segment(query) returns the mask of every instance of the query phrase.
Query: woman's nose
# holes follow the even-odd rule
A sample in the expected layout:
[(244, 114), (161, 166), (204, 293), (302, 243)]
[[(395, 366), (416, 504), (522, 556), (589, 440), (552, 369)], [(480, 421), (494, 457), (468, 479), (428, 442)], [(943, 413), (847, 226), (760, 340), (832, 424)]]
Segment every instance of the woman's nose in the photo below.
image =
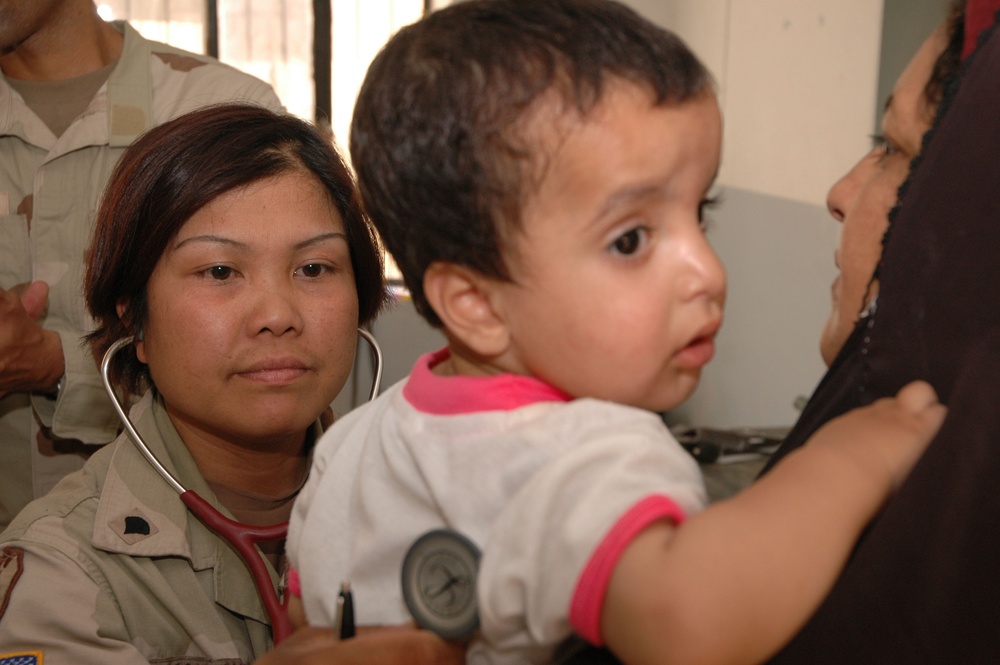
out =
[(862, 160), (836, 182), (830, 189), (827, 196), (827, 208), (832, 217), (837, 221), (843, 223), (848, 211), (853, 204), (858, 192), (858, 184), (861, 174), (859, 173), (863, 166), (865, 160)]
[(255, 333), (264, 332), (280, 335), (293, 331), (301, 330), (303, 321), (300, 309), (297, 302), (294, 286), (289, 282), (282, 280), (270, 280), (266, 283), (258, 284), (253, 287), (253, 309), (251, 315), (251, 328)]

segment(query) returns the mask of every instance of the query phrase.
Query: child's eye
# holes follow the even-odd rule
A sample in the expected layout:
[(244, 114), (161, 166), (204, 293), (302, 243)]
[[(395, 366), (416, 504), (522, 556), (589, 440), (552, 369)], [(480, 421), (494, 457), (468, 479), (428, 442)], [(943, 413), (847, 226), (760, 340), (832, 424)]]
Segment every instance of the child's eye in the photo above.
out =
[(637, 227), (629, 230), (616, 238), (611, 245), (611, 250), (618, 254), (627, 256), (634, 254), (641, 248), (647, 237), (648, 233), (645, 229)]
[(230, 267), (222, 265), (216, 265), (218, 266), (213, 266), (207, 270), (207, 273), (213, 280), (224, 281), (230, 278), (233, 274), (234, 270)]
[(721, 196), (719, 195), (705, 197), (699, 204), (698, 211), (698, 220), (700, 225), (704, 230), (708, 225), (708, 221), (706, 217), (706, 212), (715, 208), (721, 203)]

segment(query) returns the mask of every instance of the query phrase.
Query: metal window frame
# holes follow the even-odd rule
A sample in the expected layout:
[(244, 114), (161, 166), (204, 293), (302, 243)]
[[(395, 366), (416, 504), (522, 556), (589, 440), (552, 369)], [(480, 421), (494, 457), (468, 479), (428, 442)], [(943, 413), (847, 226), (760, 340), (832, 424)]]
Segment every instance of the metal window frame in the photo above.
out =
[[(313, 0), (313, 37), (312, 64), (315, 106), (313, 119), (318, 125), (329, 126), (332, 120), (332, 0)], [(218, 0), (205, 0), (206, 22), (206, 53), (212, 57), (219, 59), (219, 11)], [(423, 14), (426, 15), (433, 10), (433, 0), (423, 0)]]

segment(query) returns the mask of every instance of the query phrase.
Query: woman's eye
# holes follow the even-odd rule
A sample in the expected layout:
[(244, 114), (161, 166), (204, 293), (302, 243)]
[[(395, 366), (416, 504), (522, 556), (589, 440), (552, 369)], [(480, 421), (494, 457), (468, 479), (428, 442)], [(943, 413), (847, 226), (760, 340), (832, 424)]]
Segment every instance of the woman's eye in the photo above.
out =
[(641, 228), (634, 228), (617, 237), (612, 244), (611, 248), (615, 253), (623, 255), (631, 255), (637, 252), (641, 247), (646, 238), (647, 234), (646, 230)]
[(307, 264), (298, 269), (296, 272), (307, 278), (315, 278), (320, 276), (329, 268), (325, 265), (316, 263), (310, 263), (312, 264)]
[(891, 156), (899, 152), (899, 149), (885, 136), (881, 134), (875, 134), (877, 135), (872, 135), (873, 151), (877, 153), (881, 159)]
[(223, 281), (231, 277), (233, 273), (233, 269), (227, 266), (220, 265), (214, 266), (208, 269), (209, 276), (216, 280)]

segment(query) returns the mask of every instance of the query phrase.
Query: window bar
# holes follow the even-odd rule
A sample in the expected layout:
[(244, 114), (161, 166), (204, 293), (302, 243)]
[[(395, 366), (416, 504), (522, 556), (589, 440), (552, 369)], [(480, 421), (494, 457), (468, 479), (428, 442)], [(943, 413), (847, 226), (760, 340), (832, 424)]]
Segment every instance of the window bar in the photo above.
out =
[(212, 57), (218, 59), (219, 55), (219, 30), (218, 7), (218, 0), (206, 0), (206, 23), (205, 46), (207, 55)]
[(313, 64), (315, 95), (315, 106), (314, 121), (318, 126), (329, 129), (332, 122), (332, 13), (330, 0), (313, 0), (314, 29), (313, 50)]

